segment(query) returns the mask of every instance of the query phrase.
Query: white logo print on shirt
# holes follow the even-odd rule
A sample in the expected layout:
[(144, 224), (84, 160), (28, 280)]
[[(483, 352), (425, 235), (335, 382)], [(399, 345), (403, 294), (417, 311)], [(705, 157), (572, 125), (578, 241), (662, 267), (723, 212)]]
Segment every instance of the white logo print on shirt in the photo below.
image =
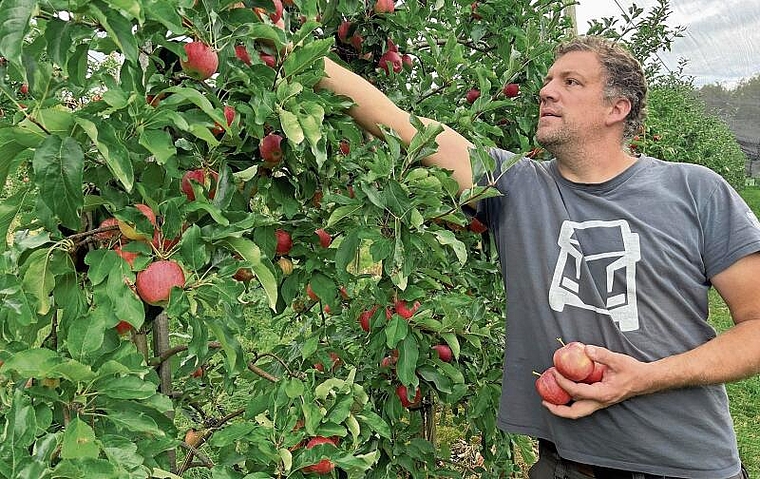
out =
[(561, 313), (566, 305), (589, 310), (610, 316), (621, 331), (630, 331), (639, 329), (636, 290), (636, 264), (640, 259), (639, 235), (632, 232), (629, 224), (625, 220), (576, 222), (565, 220), (561, 226), (558, 243), (560, 250), (549, 291), (549, 306), (556, 311)]

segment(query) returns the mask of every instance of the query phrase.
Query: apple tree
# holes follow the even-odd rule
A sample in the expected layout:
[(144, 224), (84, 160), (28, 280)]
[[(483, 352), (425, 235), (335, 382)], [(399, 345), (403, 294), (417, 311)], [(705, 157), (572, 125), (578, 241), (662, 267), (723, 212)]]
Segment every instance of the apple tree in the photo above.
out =
[[(449, 172), (420, 165), (435, 148), (436, 127), (421, 127), (412, 143), (404, 146), (390, 130), (383, 140), (366, 136), (347, 114), (351, 100), (317, 88), (327, 54), (367, 78), (413, 114), (447, 122), (478, 144), (540, 154), (532, 141), (537, 92), (554, 44), (568, 28), (561, 2), (550, 0), (437, 1), (219, 0), (1, 0), (0, 5), (0, 90), (3, 199), (0, 205), (0, 292), (5, 306), (0, 313), (0, 477), (125, 478), (168, 477), (258, 478), (281, 477), (502, 477), (515, 469), (514, 448), (530, 446), (496, 429), (503, 349), (503, 294), (492, 242), (483, 225), (464, 216), (461, 207), (469, 198), (495, 194), (488, 185), (459, 196)], [(436, 440), (436, 425), (443, 416), (479, 448), (483, 463), (464, 465), (453, 462), (447, 446)], [(472, 157), (477, 177), (492, 165), (482, 147)]]

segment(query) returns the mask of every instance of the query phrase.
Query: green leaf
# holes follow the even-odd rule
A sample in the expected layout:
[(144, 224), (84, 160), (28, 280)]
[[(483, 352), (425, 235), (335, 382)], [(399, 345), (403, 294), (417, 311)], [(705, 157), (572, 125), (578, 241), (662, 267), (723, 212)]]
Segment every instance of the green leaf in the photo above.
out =
[(171, 136), (166, 130), (144, 130), (140, 136), (139, 140), (139, 144), (147, 149), (155, 157), (158, 164), (163, 165), (171, 158), (177, 154), (177, 150), (173, 143)]
[(467, 259), (467, 250), (465, 244), (458, 240), (453, 232), (446, 230), (441, 230), (433, 232), (433, 233), (441, 245), (450, 246), (456, 255), (461, 265), (464, 265)]
[(400, 341), (407, 337), (409, 333), (409, 328), (408, 324), (404, 319), (397, 315), (393, 315), (386, 326), (384, 330), (386, 337), (386, 344), (389, 349), (394, 349)]
[(99, 2), (89, 2), (89, 9), (92, 14), (99, 22), (109, 35), (109, 39), (115, 42), (125, 56), (127, 60), (133, 63), (138, 63), (138, 53), (137, 40), (132, 31), (132, 23), (122, 16), (119, 12), (104, 5)]
[(387, 422), (380, 416), (370, 409), (366, 409), (361, 413), (356, 415), (357, 419), (361, 422), (369, 426), (371, 430), (377, 433), (382, 437), (389, 439), (392, 437), (391, 429)]
[(41, 315), (47, 314), (51, 308), (50, 294), (55, 286), (55, 278), (49, 267), (50, 258), (47, 249), (41, 249), (35, 251), (30, 255), (25, 264), (26, 270), (23, 281), (24, 290), (37, 300), (37, 313)]
[(33, 160), (33, 166), (35, 174), (35, 181), (40, 191), (42, 201), (57, 215), (63, 225), (75, 231), (80, 228), (80, 212), (84, 205), (84, 197), (82, 189), (84, 166), (84, 153), (78, 143), (71, 137), (62, 138), (55, 136), (49, 136), (36, 151)]
[(160, 428), (154, 419), (143, 410), (143, 408), (132, 402), (126, 402), (122, 401), (118, 403), (118, 407), (112, 407), (104, 406), (103, 409), (107, 414), (108, 420), (112, 422), (121, 429), (138, 433), (150, 434), (159, 437), (163, 437), (167, 434)]
[(320, 60), (328, 53), (334, 42), (332, 38), (328, 38), (315, 41), (293, 51), (286, 59), (283, 63), (283, 68), (287, 77), (291, 77), (300, 73), (310, 68), (316, 61)]
[(349, 205), (337, 207), (331, 214), (328, 220), (326, 227), (331, 227), (338, 223), (343, 219), (352, 215), (364, 207), (360, 204), (358, 205)]
[(305, 135), (296, 114), (284, 109), (280, 109), (279, 114), (280, 122), (284, 133), (288, 140), (289, 141), (297, 145), (303, 142)]
[(460, 349), (460, 344), (456, 334), (452, 333), (442, 333), (441, 336), (446, 342), (451, 349), (455, 359), (459, 359)]
[(210, 255), (208, 249), (201, 236), (201, 230), (199, 226), (195, 224), (186, 230), (181, 239), (180, 248), (184, 262), (190, 269), (198, 271), (206, 265), (210, 260)]
[(355, 261), (356, 255), (360, 245), (360, 239), (356, 230), (346, 231), (346, 235), (340, 244), (335, 255), (335, 266), (338, 271), (346, 271), (349, 265)]
[(104, 339), (105, 323), (100, 315), (92, 314), (87, 314), (76, 318), (70, 325), (68, 332), (66, 343), (69, 352), (74, 359), (84, 362), (92, 354), (100, 350)]
[(143, 3), (147, 18), (159, 22), (170, 31), (177, 32), (183, 31), (182, 20), (174, 4), (167, 2), (164, 0), (145, 0)]
[(7, 242), (8, 233), (14, 220), (26, 203), (27, 196), (29, 192), (28, 190), (23, 190), (12, 196), (4, 198), (0, 204), (0, 255), (5, 251), (8, 245)]
[(102, 378), (95, 383), (94, 388), (101, 394), (116, 399), (148, 399), (156, 393), (156, 385), (150, 382), (141, 379), (135, 376), (117, 376), (115, 377)]
[(16, 0), (12, 1), (3, 1), (0, 10), (0, 54), (9, 61), (20, 66), (22, 63), (21, 58), (24, 39), (30, 28), (30, 22), (34, 11), (37, 6), (37, 0)]
[(88, 458), (97, 458), (100, 452), (100, 447), (99, 447), (93, 430), (88, 424), (77, 417), (75, 417), (67, 426), (63, 436), (63, 441), (61, 451), (61, 457), (65, 459)]
[(47, 52), (53, 62), (60, 66), (65, 66), (69, 50), (72, 45), (72, 36), (73, 22), (67, 22), (57, 18), (50, 19), (45, 30), (45, 38), (47, 41)]
[(398, 349), (399, 351), (399, 357), (397, 365), (397, 372), (399, 380), (404, 384), (416, 386), (419, 382), (416, 374), (417, 366), (417, 360), (419, 356), (419, 349), (417, 341), (414, 335), (409, 335), (400, 342)]
[(134, 171), (132, 163), (129, 157), (129, 153), (125, 146), (118, 139), (115, 130), (106, 122), (99, 122), (98, 124), (83, 117), (78, 117), (74, 120), (85, 132), (88, 135), (104, 158), (109, 168), (114, 175), (121, 183), (129, 194), (132, 190), (134, 185)]
[(243, 259), (250, 263), (256, 277), (267, 295), (271, 309), (275, 310), (278, 296), (277, 281), (273, 272), (274, 268), (270, 261), (263, 256), (258, 246), (250, 240), (243, 238), (232, 238), (227, 238), (222, 242), (226, 243), (241, 255)]
[(435, 385), (437, 390), (448, 395), (452, 392), (452, 383), (448, 376), (445, 375), (430, 365), (423, 365), (417, 369), (417, 373), (428, 382), (433, 382)]

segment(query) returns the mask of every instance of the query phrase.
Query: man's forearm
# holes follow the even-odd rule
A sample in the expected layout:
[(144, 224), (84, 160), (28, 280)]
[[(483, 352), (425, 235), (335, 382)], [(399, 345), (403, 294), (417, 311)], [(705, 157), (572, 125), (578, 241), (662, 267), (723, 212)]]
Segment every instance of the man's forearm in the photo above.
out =
[(743, 321), (710, 341), (690, 351), (658, 360), (649, 364), (647, 377), (640, 378), (640, 394), (673, 388), (725, 383), (740, 380), (760, 373), (760, 319)]

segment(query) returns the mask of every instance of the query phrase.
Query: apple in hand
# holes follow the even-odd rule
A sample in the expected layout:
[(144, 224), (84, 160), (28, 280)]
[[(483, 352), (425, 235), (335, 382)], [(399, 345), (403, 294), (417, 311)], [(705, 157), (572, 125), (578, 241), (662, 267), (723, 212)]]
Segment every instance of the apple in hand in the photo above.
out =
[(556, 350), (553, 356), (553, 362), (558, 372), (568, 379), (575, 381), (582, 381), (592, 373), (594, 369), (594, 363), (585, 352), (585, 345), (577, 341), (573, 341)]
[(592, 372), (585, 378), (580, 382), (587, 384), (592, 384), (598, 382), (602, 380), (605, 372), (606, 372), (607, 366), (598, 362), (594, 362), (594, 367)]
[(552, 404), (559, 405), (563, 405), (569, 403), (572, 398), (558, 383), (554, 375), (556, 368), (551, 367), (538, 376), (535, 382), (535, 387), (542, 399)]
[(184, 44), (184, 49), (187, 56), (187, 60), (180, 59), (180, 64), (184, 72), (189, 76), (199, 80), (206, 80), (216, 73), (218, 66), (218, 56), (215, 50), (205, 43), (198, 41), (195, 41)]
[(140, 271), (137, 275), (135, 283), (138, 295), (147, 303), (153, 305), (164, 305), (168, 300), (173, 287), (183, 288), (185, 284), (185, 277), (181, 267), (178, 263), (172, 260), (160, 260), (152, 262), (145, 270)]

